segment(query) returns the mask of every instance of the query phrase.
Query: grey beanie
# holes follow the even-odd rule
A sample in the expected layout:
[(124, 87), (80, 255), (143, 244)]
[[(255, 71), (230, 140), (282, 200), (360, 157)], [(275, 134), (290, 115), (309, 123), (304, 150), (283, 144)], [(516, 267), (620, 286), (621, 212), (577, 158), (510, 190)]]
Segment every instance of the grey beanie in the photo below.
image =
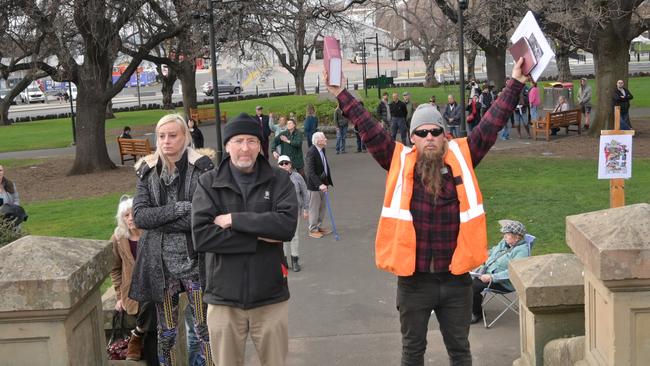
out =
[(409, 135), (412, 135), (413, 133), (419, 126), (427, 124), (434, 124), (442, 127), (445, 132), (447, 131), (447, 127), (440, 112), (433, 106), (427, 103), (419, 105), (414, 112), (411, 120), (410, 127)]

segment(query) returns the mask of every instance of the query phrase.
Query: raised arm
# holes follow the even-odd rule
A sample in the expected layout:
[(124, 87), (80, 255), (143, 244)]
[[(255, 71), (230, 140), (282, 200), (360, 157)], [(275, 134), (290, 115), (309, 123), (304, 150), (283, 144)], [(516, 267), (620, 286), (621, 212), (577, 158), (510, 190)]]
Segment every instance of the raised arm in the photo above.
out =
[[(328, 91), (338, 99), (339, 105), (345, 117), (357, 127), (362, 140), (373, 157), (385, 170), (389, 170), (395, 146), (395, 143), (379, 123), (375, 121), (369, 112), (343, 87), (327, 85)], [(345, 81), (340, 84), (345, 85)]]

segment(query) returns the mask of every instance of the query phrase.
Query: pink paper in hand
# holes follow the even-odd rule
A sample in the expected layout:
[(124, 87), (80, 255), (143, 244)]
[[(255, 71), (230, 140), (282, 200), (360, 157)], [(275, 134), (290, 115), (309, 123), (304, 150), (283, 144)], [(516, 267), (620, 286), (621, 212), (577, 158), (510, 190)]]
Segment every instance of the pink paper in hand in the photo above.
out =
[(341, 86), (342, 80), (342, 60), (339, 42), (336, 38), (327, 35), (324, 39), (324, 64), (328, 77), (327, 84), (334, 86)]

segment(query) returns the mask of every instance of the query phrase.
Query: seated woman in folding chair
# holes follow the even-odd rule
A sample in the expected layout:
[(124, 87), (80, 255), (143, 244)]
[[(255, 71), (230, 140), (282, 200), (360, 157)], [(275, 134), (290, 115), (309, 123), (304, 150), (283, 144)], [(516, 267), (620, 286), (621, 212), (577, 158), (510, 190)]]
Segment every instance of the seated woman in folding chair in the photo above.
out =
[(473, 274), (473, 314), (471, 320), (472, 325), (477, 323), (483, 319), (482, 306), (483, 297), (482, 293), (485, 288), (506, 292), (511, 292), (515, 290), (509, 279), (508, 270), (508, 263), (513, 259), (526, 257), (530, 255), (530, 247), (525, 239), (526, 233), (526, 228), (521, 222), (509, 220), (500, 221), (501, 227), (500, 231), (504, 234), (503, 238), (497, 245), (490, 249), (488, 260)]

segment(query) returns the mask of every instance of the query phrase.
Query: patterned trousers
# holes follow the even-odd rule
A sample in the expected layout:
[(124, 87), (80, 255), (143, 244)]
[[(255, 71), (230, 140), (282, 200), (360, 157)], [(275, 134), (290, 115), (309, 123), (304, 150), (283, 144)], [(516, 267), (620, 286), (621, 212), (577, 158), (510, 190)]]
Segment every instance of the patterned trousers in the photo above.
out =
[(206, 321), (206, 305), (203, 301), (203, 294), (199, 280), (181, 279), (169, 279), (166, 285), (163, 302), (161, 303), (156, 303), (156, 307), (158, 323), (158, 357), (161, 366), (173, 366), (181, 364), (185, 364), (185, 360), (177, 360), (173, 349), (176, 341), (179, 315), (179, 297), (181, 292), (185, 291), (186, 293), (193, 317), (195, 331), (199, 339), (200, 343), (199, 357), (204, 361), (204, 364), (209, 366), (213, 365), (209, 345), (209, 336)]

